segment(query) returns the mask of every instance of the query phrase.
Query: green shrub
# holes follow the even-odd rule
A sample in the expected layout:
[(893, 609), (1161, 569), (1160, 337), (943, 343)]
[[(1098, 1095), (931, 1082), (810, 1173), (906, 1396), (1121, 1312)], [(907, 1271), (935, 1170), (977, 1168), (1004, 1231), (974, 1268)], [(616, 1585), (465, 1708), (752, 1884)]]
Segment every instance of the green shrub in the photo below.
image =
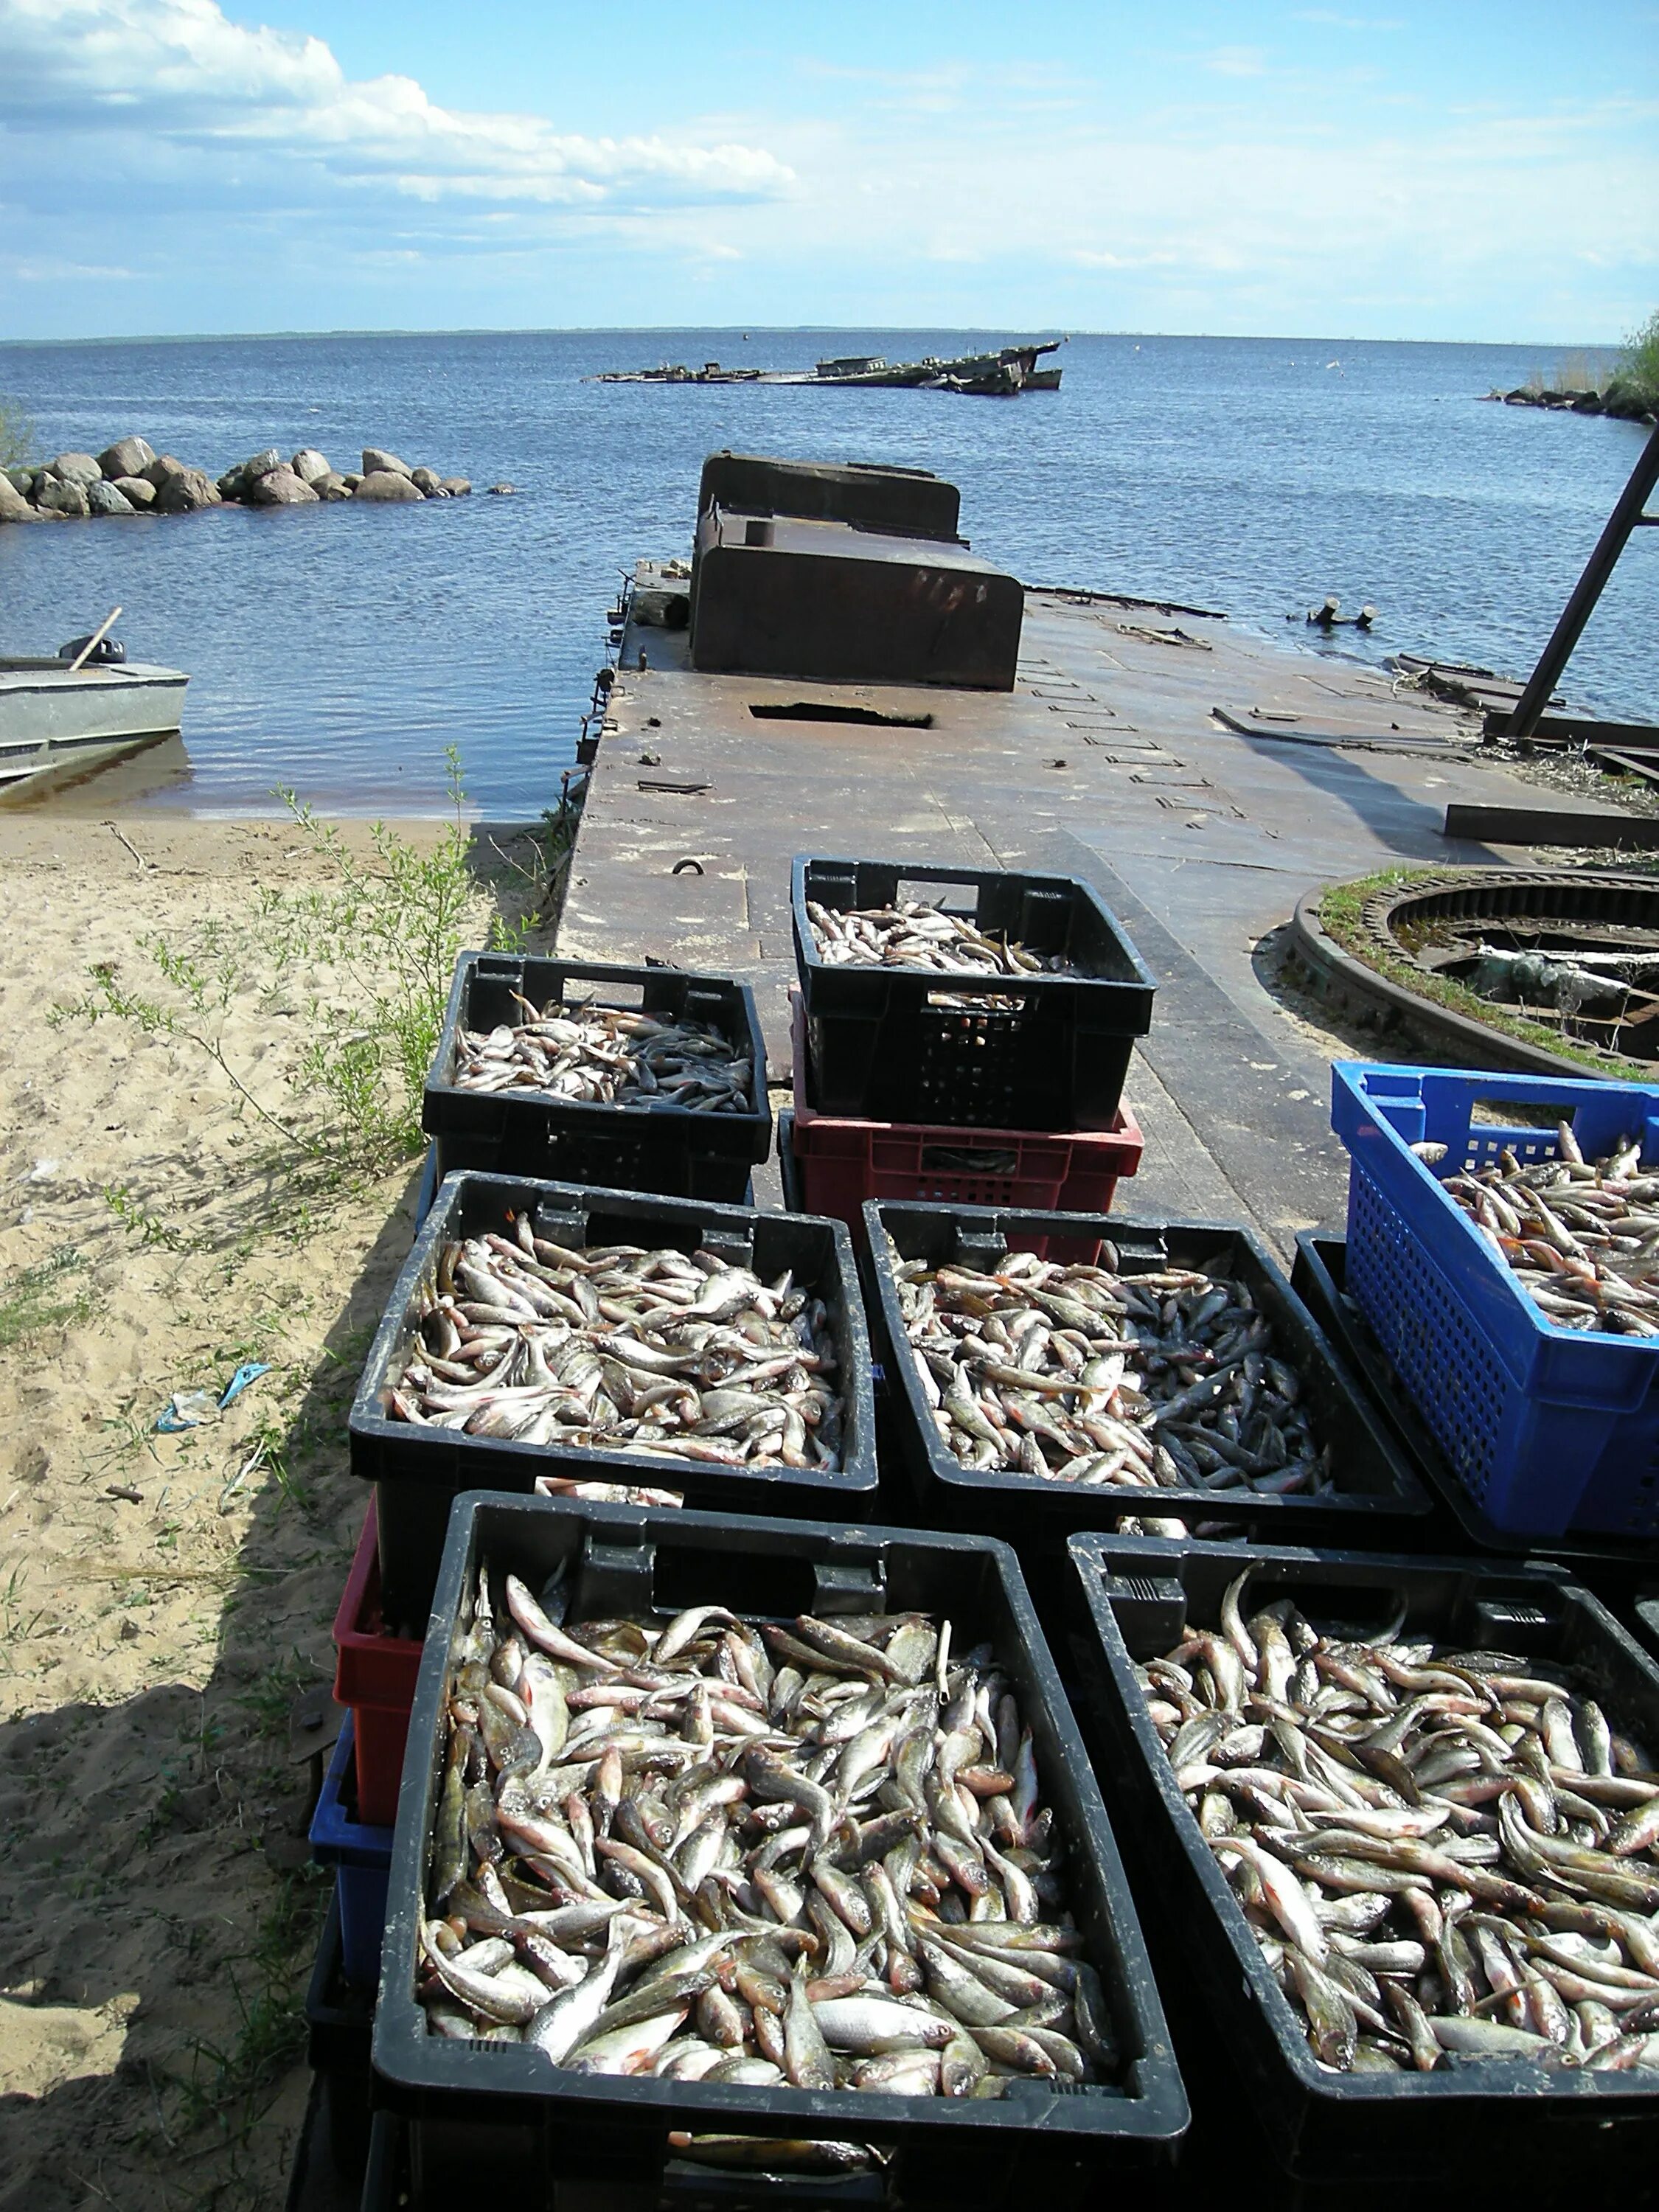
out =
[(1642, 325), (1630, 334), (1622, 353), (1614, 382), (1651, 410), (1659, 410), (1659, 310), (1656, 310)]
[(0, 469), (28, 465), (36, 458), (38, 434), (32, 421), (26, 416), (20, 403), (0, 393)]

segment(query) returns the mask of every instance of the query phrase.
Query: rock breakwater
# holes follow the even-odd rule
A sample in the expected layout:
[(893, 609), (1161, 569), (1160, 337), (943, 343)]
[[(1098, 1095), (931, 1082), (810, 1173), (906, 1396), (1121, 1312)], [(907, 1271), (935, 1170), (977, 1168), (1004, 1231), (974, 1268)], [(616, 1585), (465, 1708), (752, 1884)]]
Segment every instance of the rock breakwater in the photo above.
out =
[(66, 451), (44, 464), (0, 471), (0, 524), (133, 515), (139, 513), (183, 514), (227, 503), (267, 508), (359, 499), (377, 504), (464, 497), (471, 492), (471, 481), (422, 466), (410, 467), (394, 453), (374, 447), (362, 448), (361, 470), (340, 472), (316, 448), (303, 447), (287, 457), (276, 447), (264, 448), (215, 477), (168, 454), (159, 455), (145, 439), (133, 434), (118, 439), (99, 455)]
[(1494, 389), (1484, 396), (1488, 401), (1515, 406), (1527, 406), (1578, 414), (1610, 416), (1623, 420), (1652, 422), (1659, 417), (1652, 393), (1616, 379), (1604, 388), (1553, 387), (1534, 384), (1509, 391)]

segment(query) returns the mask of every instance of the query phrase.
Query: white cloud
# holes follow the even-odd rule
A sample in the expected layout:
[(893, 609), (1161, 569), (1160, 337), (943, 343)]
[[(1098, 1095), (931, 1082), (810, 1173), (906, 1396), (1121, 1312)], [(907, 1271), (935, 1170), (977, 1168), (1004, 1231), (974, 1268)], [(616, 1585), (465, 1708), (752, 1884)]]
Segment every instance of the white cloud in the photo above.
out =
[[(1356, 11), (1398, 0), (1345, 0), (1302, 11), (1332, 33), (1213, 47), (1155, 24), (1118, 79), (1031, 59), (969, 60), (944, 49), (920, 69), (866, 67), (855, 46), (828, 62), (781, 46), (686, 80), (729, 108), (664, 108), (659, 80), (607, 107), (591, 85), (570, 79), (571, 112), (605, 114), (609, 132), (568, 133), (546, 115), (449, 108), (408, 75), (351, 79), (323, 40), (233, 21), (215, 0), (0, 0), (0, 281), (24, 284), (41, 335), (135, 321), (152, 330), (720, 320), (1511, 335), (1615, 333), (1638, 319), (1651, 294), (1659, 166), (1651, 100), (1462, 87), (1455, 102), (1437, 96), (1393, 41), (1389, 73), (1347, 33), (1386, 27)], [(137, 280), (102, 288), (44, 279), (120, 268)], [(477, 9), (481, 43), (502, 46), (486, 8)]]
[(6, 273), (15, 282), (52, 283), (98, 280), (132, 281), (137, 273), (125, 266), (96, 264), (54, 258), (25, 258), (7, 262)]
[(1226, 46), (1212, 50), (1200, 58), (1206, 68), (1217, 74), (1235, 77), (1258, 77), (1267, 74), (1267, 59), (1262, 49), (1240, 46)]
[(214, 0), (0, 0), (0, 133), (71, 132), (83, 139), (142, 135), (149, 158), (137, 170), (179, 181), (177, 164), (252, 158), (289, 171), (290, 193), (308, 173), (315, 186), (380, 189), (430, 205), (451, 198), (599, 210), (618, 204), (699, 204), (777, 197), (793, 184), (791, 170), (763, 146), (662, 136), (614, 138), (563, 133), (540, 115), (466, 112), (439, 106), (413, 78), (393, 74), (353, 82), (323, 40), (230, 21)]

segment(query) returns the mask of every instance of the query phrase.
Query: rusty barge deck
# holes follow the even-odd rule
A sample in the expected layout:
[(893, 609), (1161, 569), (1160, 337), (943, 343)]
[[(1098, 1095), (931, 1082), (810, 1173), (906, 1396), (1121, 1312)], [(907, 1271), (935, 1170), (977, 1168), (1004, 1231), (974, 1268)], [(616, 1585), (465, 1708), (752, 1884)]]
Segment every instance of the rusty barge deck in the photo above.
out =
[(1257, 976), (1257, 948), (1311, 886), (1401, 863), (1524, 861), (1523, 854), (1443, 835), (1446, 805), (1468, 800), (1537, 808), (1540, 793), (1479, 756), (1479, 720), (1352, 659), (1255, 636), (1217, 614), (1079, 592), (1029, 592), (1017, 684), (1012, 694), (704, 675), (691, 671), (684, 633), (628, 625), (610, 690), (558, 941), (568, 957), (670, 963), (738, 975), (757, 986), (775, 1086), (789, 1081), (789, 861), (798, 852), (845, 854), (1067, 872), (1090, 879), (1122, 920), (1161, 984), (1152, 1032), (1137, 1051), (1127, 1091), (1147, 1138), (1143, 1170), (1118, 1200), (1122, 1211), (1250, 1221), (1283, 1253), (1298, 1229), (1341, 1219), (1346, 1161), (1328, 1129), (1328, 1051), (1319, 1033), (1290, 1015)]

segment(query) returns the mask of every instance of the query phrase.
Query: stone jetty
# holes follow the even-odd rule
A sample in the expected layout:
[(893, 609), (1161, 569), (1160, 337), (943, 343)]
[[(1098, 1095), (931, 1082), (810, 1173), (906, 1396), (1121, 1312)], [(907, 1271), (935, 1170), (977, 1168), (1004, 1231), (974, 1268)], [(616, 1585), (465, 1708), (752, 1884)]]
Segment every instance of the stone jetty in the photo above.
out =
[(1630, 383), (1615, 379), (1603, 388), (1553, 387), (1534, 384), (1509, 391), (1493, 389), (1485, 396), (1488, 401), (1515, 406), (1527, 406), (1584, 415), (1604, 416), (1628, 421), (1653, 422), (1659, 418), (1651, 392), (1640, 390)]
[(362, 448), (361, 470), (339, 471), (317, 449), (305, 447), (288, 456), (273, 446), (251, 456), (216, 477), (168, 454), (159, 455), (142, 436), (126, 435), (97, 455), (66, 451), (46, 464), (0, 471), (0, 525), (74, 518), (130, 516), (139, 513), (183, 514), (226, 503), (266, 508), (357, 499), (378, 504), (468, 496), (472, 486), (465, 477), (441, 476), (428, 466), (410, 466), (392, 452), (373, 447)]

